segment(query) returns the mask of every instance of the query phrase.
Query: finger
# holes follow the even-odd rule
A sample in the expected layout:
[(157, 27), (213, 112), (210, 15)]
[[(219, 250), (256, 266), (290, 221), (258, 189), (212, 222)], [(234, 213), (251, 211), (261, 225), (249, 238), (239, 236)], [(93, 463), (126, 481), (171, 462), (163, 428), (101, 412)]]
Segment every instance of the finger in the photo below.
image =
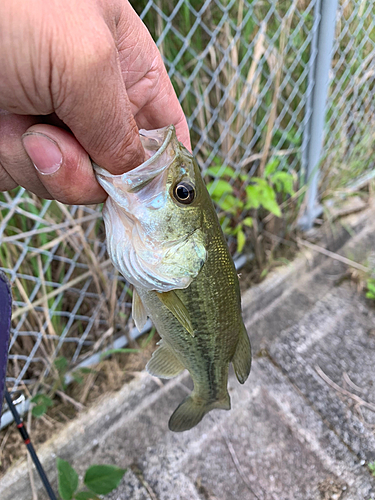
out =
[(191, 151), (190, 136), (187, 121), (177, 97), (159, 51), (149, 32), (128, 3), (127, 8), (123, 9), (117, 24), (118, 40), (118, 48), (122, 72), (132, 110), (139, 128), (153, 129), (164, 127), (171, 124), (175, 125), (177, 138)]
[(136, 167), (144, 161), (144, 152), (139, 138), (138, 129), (131, 110), (120, 68), (114, 40), (108, 27), (100, 15), (95, 18), (95, 12), (91, 12), (89, 25), (95, 26), (95, 31), (90, 29), (71, 31), (72, 35), (78, 34), (80, 38), (72, 37), (70, 51), (65, 48), (65, 53), (58, 53), (54, 61), (57, 76), (52, 83), (52, 92), (55, 103), (54, 109), (58, 117), (66, 123), (85, 150), (97, 164), (113, 173), (122, 173)]
[(4, 192), (5, 191), (9, 191), (17, 187), (18, 185), (7, 172), (1, 163), (0, 164), (0, 191)]
[[(155, 129), (164, 127), (170, 124), (174, 124), (176, 129), (176, 134), (179, 141), (190, 151), (192, 151), (189, 130), (185, 116), (183, 113), (176, 96), (174, 95), (177, 102), (173, 107), (173, 103), (169, 105), (167, 103), (172, 103), (172, 98), (167, 96), (164, 100), (164, 96), (160, 96), (160, 100), (155, 100), (146, 106), (135, 116), (136, 122), (139, 128), (150, 129)], [(160, 114), (160, 109), (166, 109), (169, 111), (164, 114)], [(169, 94), (169, 90), (165, 93)], [(174, 92), (173, 87), (172, 90)]]
[(97, 183), (89, 156), (72, 134), (60, 128), (43, 124), (37, 124), (29, 128), (22, 138), (23, 145), (31, 161), (34, 165), (34, 169), (39, 180), (52, 197), (63, 203), (70, 204), (90, 204), (99, 203), (105, 200), (106, 194)]
[(0, 171), (0, 191), (6, 191), (11, 190), (19, 185), (25, 188), (43, 198), (51, 198), (49, 193), (40, 181), (34, 168), (22, 145), (22, 136), (30, 126), (37, 122), (37, 117), (15, 115), (2, 110), (0, 113), (0, 163), (2, 167)]

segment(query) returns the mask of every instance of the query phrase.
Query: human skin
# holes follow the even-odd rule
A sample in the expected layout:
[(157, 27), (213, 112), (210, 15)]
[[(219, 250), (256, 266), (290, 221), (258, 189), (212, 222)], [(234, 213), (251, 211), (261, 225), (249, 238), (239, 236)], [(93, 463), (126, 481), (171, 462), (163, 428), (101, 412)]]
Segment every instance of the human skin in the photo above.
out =
[(106, 194), (96, 181), (90, 159), (113, 174), (122, 173), (138, 166), (145, 158), (138, 134), (138, 128), (155, 129), (174, 123), (180, 141), (189, 149), (191, 148), (187, 123), (166, 71), (159, 52), (148, 31), (127, 0), (32, 0), (1, 0), (0, 8), (0, 191), (8, 191), (20, 185), (44, 198), (55, 199), (67, 204), (90, 204), (105, 201)]

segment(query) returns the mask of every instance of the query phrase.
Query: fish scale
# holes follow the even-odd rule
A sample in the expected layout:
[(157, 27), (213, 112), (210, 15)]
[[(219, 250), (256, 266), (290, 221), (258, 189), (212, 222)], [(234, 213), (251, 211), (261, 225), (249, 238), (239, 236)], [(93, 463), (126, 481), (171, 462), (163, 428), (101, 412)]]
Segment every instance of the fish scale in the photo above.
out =
[[(109, 196), (103, 212), (106, 230), (108, 252), (116, 268), (134, 285), (133, 300), (133, 317), (138, 328), (142, 328), (148, 316), (152, 319), (162, 340), (145, 368), (152, 374), (164, 378), (172, 378), (185, 369), (189, 371), (194, 384), (193, 392), (179, 405), (169, 420), (169, 428), (174, 431), (185, 431), (197, 425), (206, 413), (214, 409), (230, 409), (230, 399), (227, 389), (229, 363), (232, 362), (238, 381), (243, 384), (249, 375), (251, 364), (251, 347), (241, 314), (241, 300), (237, 274), (213, 205), (194, 157), (177, 141), (174, 126), (154, 131), (140, 131), (140, 137), (149, 159), (131, 172), (116, 176), (94, 165), (98, 180)], [(153, 151), (147, 149), (151, 137), (153, 146)]]

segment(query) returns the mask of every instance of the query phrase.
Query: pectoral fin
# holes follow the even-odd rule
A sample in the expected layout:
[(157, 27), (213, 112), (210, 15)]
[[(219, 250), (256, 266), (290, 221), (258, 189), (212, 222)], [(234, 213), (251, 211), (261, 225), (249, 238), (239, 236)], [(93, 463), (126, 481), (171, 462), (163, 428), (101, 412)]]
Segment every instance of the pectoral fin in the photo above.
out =
[(169, 291), (162, 293), (156, 291), (157, 295), (161, 301), (176, 318), (179, 322), (193, 337), (195, 336), (189, 313), (186, 307), (174, 291)]
[(251, 367), (251, 348), (249, 338), (247, 334), (246, 330), (244, 326), (242, 326), (238, 342), (235, 353), (232, 359), (232, 362), (237, 379), (242, 384), (245, 382), (249, 375)]
[(151, 358), (147, 364), (146, 369), (151, 375), (159, 377), (168, 379), (177, 376), (180, 372), (184, 370), (184, 367), (174, 354), (170, 348), (168, 348), (161, 340), (160, 347), (153, 353)]
[(138, 330), (141, 332), (145, 325), (147, 320), (147, 313), (138, 293), (135, 288), (133, 288), (132, 307), (132, 314), (134, 322)]

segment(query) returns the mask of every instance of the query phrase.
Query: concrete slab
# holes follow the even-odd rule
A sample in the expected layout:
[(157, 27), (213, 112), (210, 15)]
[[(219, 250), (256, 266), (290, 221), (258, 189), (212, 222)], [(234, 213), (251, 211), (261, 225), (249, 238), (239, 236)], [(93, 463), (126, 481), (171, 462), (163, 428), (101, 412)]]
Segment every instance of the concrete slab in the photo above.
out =
[[(255, 356), (261, 351), (268, 348), (274, 340), (278, 339), (281, 332), (296, 324), (315, 306), (316, 302), (328, 294), (333, 288), (337, 287), (348, 270), (348, 266), (337, 260), (331, 259), (313, 251), (306, 251), (303, 255), (289, 265), (276, 271), (264, 282), (243, 294), (243, 316), (252, 344), (253, 355)], [(367, 224), (363, 227), (363, 214), (356, 227), (358, 232), (353, 231), (350, 239), (338, 250), (338, 254), (373, 268), (375, 267), (375, 250), (375, 227), (374, 212), (366, 214)], [(340, 241), (345, 240), (345, 234), (333, 240), (329, 248), (335, 249)]]
[[(368, 461), (375, 461), (375, 437), (373, 431), (375, 423), (375, 373), (374, 369), (375, 349), (375, 337), (372, 333), (375, 323), (374, 311), (369, 310), (364, 298), (358, 294), (352, 285), (345, 283), (323, 298), (300, 323), (281, 334), (277, 342), (273, 343), (270, 349), (270, 355), (307, 399), (355, 454)], [(357, 386), (358, 390), (353, 389), (345, 380), (346, 376)], [(365, 402), (373, 405), (373, 411), (368, 407)]]

